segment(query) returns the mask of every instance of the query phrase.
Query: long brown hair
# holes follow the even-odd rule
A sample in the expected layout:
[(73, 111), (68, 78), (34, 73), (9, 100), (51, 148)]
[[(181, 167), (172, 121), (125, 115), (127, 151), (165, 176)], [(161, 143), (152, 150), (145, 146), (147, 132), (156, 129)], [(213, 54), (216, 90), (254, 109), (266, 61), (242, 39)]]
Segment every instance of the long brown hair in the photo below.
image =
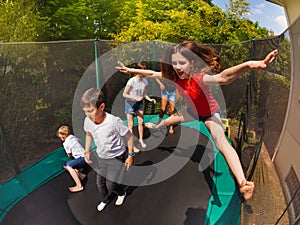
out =
[(198, 43), (194, 41), (184, 41), (179, 44), (170, 46), (164, 54), (163, 59), (161, 65), (162, 76), (171, 80), (175, 81), (178, 79), (172, 65), (172, 54), (179, 53), (191, 62), (194, 61), (194, 68), (192, 68), (192, 74), (201, 71), (206, 72), (210, 71), (214, 73), (220, 72), (223, 68), (223, 63), (220, 56), (216, 52), (216, 51), (209, 47)]
[(134, 68), (137, 69), (146, 69), (146, 64), (142, 62), (137, 62)]

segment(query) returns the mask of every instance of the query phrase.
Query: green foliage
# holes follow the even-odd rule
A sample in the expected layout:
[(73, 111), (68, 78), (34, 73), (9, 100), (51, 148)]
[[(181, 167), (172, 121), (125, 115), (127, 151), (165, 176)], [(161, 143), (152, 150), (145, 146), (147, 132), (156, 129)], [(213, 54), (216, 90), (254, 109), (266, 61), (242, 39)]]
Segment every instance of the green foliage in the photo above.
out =
[[(157, 40), (173, 42), (178, 42), (183, 39), (195, 40), (204, 43), (230, 43), (248, 40), (252, 38), (264, 37), (268, 36), (268, 31), (264, 28), (260, 28), (258, 24), (243, 18), (243, 15), (249, 12), (248, 6), (247, 2), (241, 1), (236, 1), (231, 3), (231, 7), (227, 13), (218, 7), (207, 3), (201, 0), (197, 1), (164, 1), (163, 5), (158, 0), (150, 1), (135, 1), (127, 0), (121, 13), (117, 20), (119, 25), (123, 21), (123, 26), (121, 32), (112, 34), (112, 37), (117, 40), (128, 41)], [(242, 9), (236, 6), (244, 6)]]
[(279, 55), (276, 60), (276, 71), (275, 73), (286, 78), (286, 80), (290, 81), (291, 79), (291, 57), (292, 59), (291, 52), (291, 44), (289, 40), (285, 39), (281, 42), (279, 49)]
[(47, 18), (48, 29), (42, 34), (40, 40), (50, 41), (51, 40), (66, 40), (89, 39), (99, 38), (100, 39), (110, 39), (110, 34), (118, 32), (118, 27), (115, 21), (121, 10), (123, 0), (103, 0), (99, 1), (89, 0), (67, 0), (63, 1), (59, 0), (54, 0), (50, 1), (40, 1), (39, 4), (41, 15), (45, 18)]
[(0, 1), (0, 42), (10, 42), (31, 41), (35, 41), (37, 37), (39, 29), (45, 25), (44, 21), (39, 17), (39, 13), (36, 8), (35, 4), (33, 0), (20, 0), (16, 1), (10, 0)]
[(183, 39), (189, 39), (198, 41), (204, 43), (230, 43), (249, 40), (253, 37), (257, 38), (269, 36), (267, 29), (259, 27), (257, 22), (254, 23), (244, 18), (245, 15), (250, 13), (248, 2), (241, 0), (231, 0), (226, 12), (212, 4), (211, 0), (168, 0), (164, 1), (156, 0), (102, 0), (98, 1), (92, 0), (53, 0), (49, 1), (41, 0), (20, 1), (12, 0), (1, 2), (0, 15), (0, 26), (7, 28), (0, 31), (0, 40), (5, 41), (42, 41), (65, 40), (90, 39), (98, 38), (101, 39), (113, 39), (125, 41), (134, 41), (157, 40), (173, 42), (177, 42)]
[[(50, 105), (49, 101), (47, 101), (49, 92), (48, 84), (48, 75), (45, 70), (45, 62), (41, 57), (46, 50), (35, 45), (6, 45), (2, 44), (0, 48), (1, 56), (0, 67), (1, 71), (0, 76), (0, 106), (0, 118), (7, 136), (11, 144), (12, 149), (16, 149), (22, 146), (22, 150), (29, 149), (33, 136), (41, 138), (45, 135), (43, 129), (36, 129), (36, 127), (43, 127), (42, 124), (41, 115)], [(28, 129), (23, 129), (24, 127), (28, 127)], [(23, 157), (21, 153), (19, 157)]]
[(228, 5), (226, 4), (227, 9), (229, 17), (236, 19), (238, 19), (242, 18), (248, 14), (250, 14), (250, 3), (246, 1), (242, 0), (229, 0), (229, 4)]
[(66, 104), (66, 105), (59, 109), (55, 110), (54, 115), (54, 122), (55, 126), (53, 128), (53, 135), (55, 132), (55, 130), (57, 130), (59, 126), (63, 125), (61, 124), (66, 124), (70, 126), (71, 127), (72, 122), (71, 117), (72, 119), (72, 105), (69, 103)]
[[(39, 150), (42, 144), (48, 142), (55, 136), (55, 132), (59, 125), (63, 124), (67, 124), (71, 125), (72, 121), (71, 113), (74, 96), (74, 92), (82, 75), (87, 67), (94, 60), (93, 45), (93, 41), (88, 42), (62, 43), (57, 44), (49, 43), (31, 43), (13, 44), (9, 43), (0, 45), (0, 118), (8, 140), (19, 162), (34, 156)], [(45, 150), (49, 146), (42, 146)]]

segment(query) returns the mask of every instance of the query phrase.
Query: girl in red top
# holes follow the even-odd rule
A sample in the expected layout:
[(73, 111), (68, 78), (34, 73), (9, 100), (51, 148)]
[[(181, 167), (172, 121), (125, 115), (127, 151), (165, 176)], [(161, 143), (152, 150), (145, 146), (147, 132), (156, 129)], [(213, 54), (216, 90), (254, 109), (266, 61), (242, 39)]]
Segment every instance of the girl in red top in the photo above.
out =
[[(179, 93), (185, 98), (189, 106), (184, 108), (163, 121), (157, 125), (152, 123), (144, 124), (147, 128), (158, 129), (164, 126), (168, 126), (197, 119), (203, 121), (211, 134), (218, 149), (224, 156), (234, 176), (240, 187), (240, 191), (246, 201), (250, 199), (254, 190), (254, 183), (246, 180), (242, 167), (235, 149), (229, 144), (225, 136), (220, 117), (219, 106), (212, 94), (210, 89), (210, 85), (224, 85), (229, 84), (248, 71), (252, 69), (265, 69), (269, 63), (273, 60), (278, 53), (277, 49), (273, 51), (266, 56), (264, 60), (254, 61), (248, 61), (226, 69), (222, 71), (222, 62), (220, 56), (212, 49), (193, 41), (185, 41), (179, 44), (174, 45), (167, 49), (161, 65), (161, 72), (149, 70), (140, 70), (126, 67), (120, 62), (118, 62), (120, 71), (126, 73), (137, 73), (156, 78), (162, 77), (167, 78), (175, 82)], [(217, 73), (214, 75), (211, 73)]]

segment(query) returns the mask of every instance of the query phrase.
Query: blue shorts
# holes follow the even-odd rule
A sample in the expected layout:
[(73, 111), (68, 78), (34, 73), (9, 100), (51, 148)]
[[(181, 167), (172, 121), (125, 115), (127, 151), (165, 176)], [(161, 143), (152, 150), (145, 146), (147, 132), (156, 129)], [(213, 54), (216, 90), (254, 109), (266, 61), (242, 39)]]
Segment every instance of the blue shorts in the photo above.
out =
[(166, 99), (170, 102), (175, 102), (176, 100), (176, 91), (168, 91), (165, 89), (163, 90), (161, 90), (161, 98), (165, 98)]
[(139, 102), (127, 100), (125, 102), (125, 114), (134, 114), (135, 111), (143, 110), (143, 101), (137, 101)]
[(75, 168), (82, 168), (86, 166), (86, 163), (84, 157), (78, 157), (80, 158), (70, 160), (64, 163), (63, 166), (68, 166), (74, 169)]
[(214, 116), (217, 116), (217, 114), (220, 119), (220, 109), (217, 109), (219, 110), (215, 113), (208, 116), (204, 116), (203, 118), (203, 116), (199, 116), (194, 113), (190, 107), (188, 107), (187, 110), (190, 115), (197, 120), (204, 122), (208, 119)]

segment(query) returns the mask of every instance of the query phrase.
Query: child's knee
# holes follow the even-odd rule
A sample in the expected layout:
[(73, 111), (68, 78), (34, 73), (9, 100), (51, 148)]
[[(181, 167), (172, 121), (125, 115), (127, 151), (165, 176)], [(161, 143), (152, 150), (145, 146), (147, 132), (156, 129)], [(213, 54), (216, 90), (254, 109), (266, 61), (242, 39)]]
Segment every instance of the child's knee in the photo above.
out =
[(63, 168), (68, 171), (73, 170), (75, 169), (69, 164), (71, 163), (67, 162), (63, 165)]

